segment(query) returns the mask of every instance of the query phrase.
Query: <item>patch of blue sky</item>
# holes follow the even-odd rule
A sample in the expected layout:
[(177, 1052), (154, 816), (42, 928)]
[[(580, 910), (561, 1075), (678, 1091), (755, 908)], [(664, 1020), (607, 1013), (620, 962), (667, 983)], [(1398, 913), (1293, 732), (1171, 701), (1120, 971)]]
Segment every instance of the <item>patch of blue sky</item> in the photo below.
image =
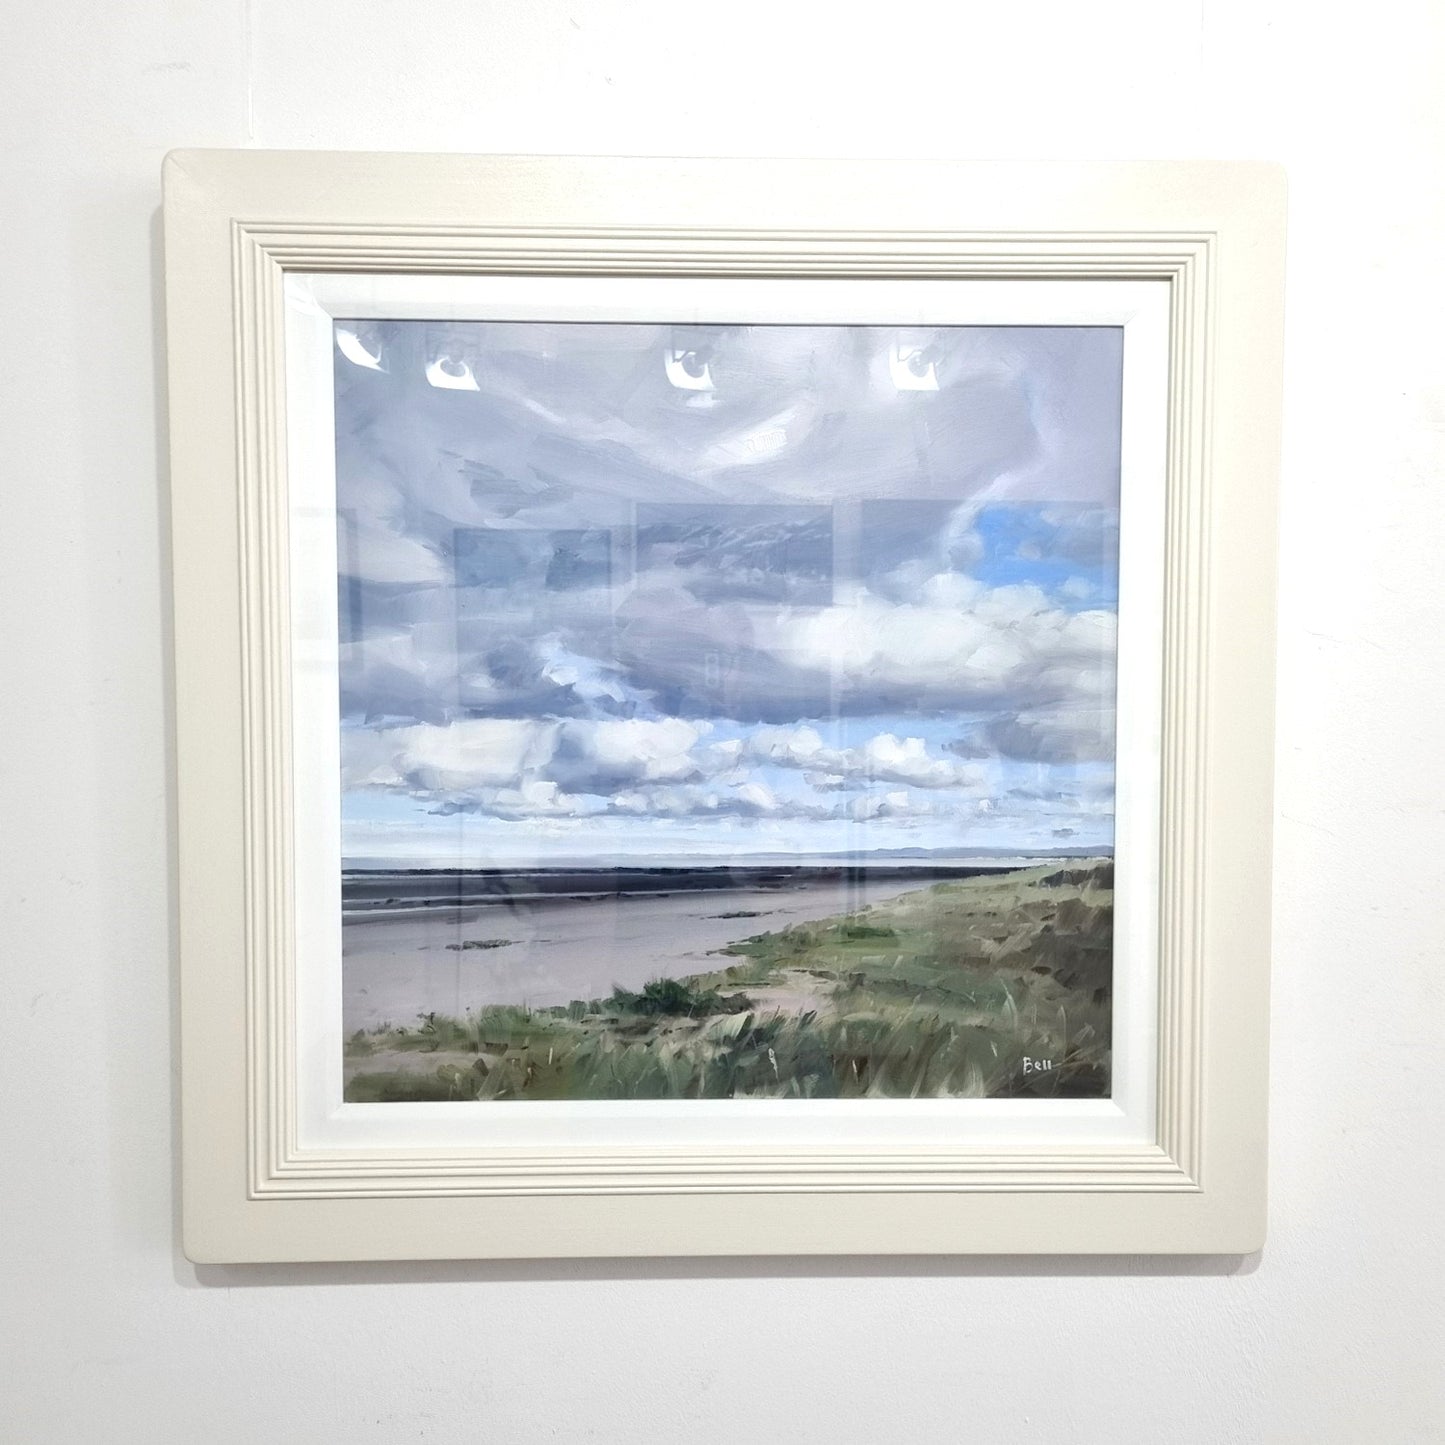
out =
[(1026, 585), (1038, 587), (1064, 610), (1115, 609), (1118, 602), (1117, 513), (1100, 509), (1070, 509), (1055, 505), (993, 504), (980, 510), (972, 525), (982, 554), (965, 569), (987, 586)]

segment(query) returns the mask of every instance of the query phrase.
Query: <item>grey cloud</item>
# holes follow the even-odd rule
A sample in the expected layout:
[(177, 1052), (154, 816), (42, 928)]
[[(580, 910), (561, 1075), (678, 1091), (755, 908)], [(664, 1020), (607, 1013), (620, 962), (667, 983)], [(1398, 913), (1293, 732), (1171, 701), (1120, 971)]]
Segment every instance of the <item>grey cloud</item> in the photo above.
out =
[[(622, 482), (642, 496), (659, 489), (635, 486), (666, 475), (671, 499), (795, 500), (810, 476), (827, 478), (831, 495), (871, 495), (904, 487), (912, 495), (955, 495), (1005, 472), (1035, 470), (1046, 453), (1050, 413), (1091, 410), (1097, 399), (1080, 395), (1079, 358), (1111, 345), (1107, 331), (961, 328), (919, 334), (936, 356), (940, 391), (899, 395), (887, 382), (887, 351), (897, 335), (892, 328), (472, 324), (439, 328), (380, 323), (375, 338), (390, 362), (386, 372), (341, 369), (347, 402), (365, 415), (370, 453), (386, 460), (426, 439), (432, 451), (464, 458), (473, 475), (505, 479), (496, 502), (512, 506), (517, 484), (548, 475), (565, 478), (565, 485), (608, 492)], [(681, 392), (667, 378), (663, 357), (679, 343), (705, 351), (713, 392)], [(420, 379), (428, 358), (446, 352), (470, 368), (477, 390), (436, 390)], [(1074, 467), (1070, 487), (1111, 485), (1110, 458), (1093, 478)], [(1117, 387), (1107, 366), (1082, 369), (1084, 382)], [(405, 418), (388, 415), (387, 400), (400, 390), (409, 393)], [(900, 403), (916, 414), (910, 425), (898, 425)], [(1044, 495), (1074, 495), (1057, 485)]]
[(862, 580), (873, 591), (888, 595), (894, 586), (890, 575), (907, 563), (922, 563), (930, 574), (955, 570), (966, 571), (979, 560), (983, 549), (971, 525), (976, 508), (951, 499), (931, 500), (903, 499), (865, 499), (860, 508), (860, 530), (863, 541), (860, 559)]
[(865, 594), (851, 605), (812, 611), (706, 606), (678, 589), (635, 594), (618, 613), (617, 656), (633, 685), (653, 698), (660, 711), (683, 716), (727, 716), (741, 721), (779, 723), (830, 714), (862, 716), (901, 710), (927, 715), (999, 707), (1016, 709), (1070, 702), (1082, 704), (1112, 687), (1113, 614), (1097, 612), (1071, 614), (1048, 605), (1041, 595), (1018, 589), (978, 589), (956, 600), (945, 595), (904, 604)]
[[(897, 393), (886, 381), (886, 354), (896, 334), (889, 328), (708, 327), (715, 393), (688, 393), (669, 384), (663, 363), (673, 328), (640, 326), (474, 324), (440, 329), (417, 323), (377, 323), (375, 341), (387, 358), (387, 371), (364, 370), (338, 359), (338, 464), (345, 506), (384, 529), (441, 551), (451, 528), (489, 526), (526, 517), (534, 526), (625, 526), (632, 496), (673, 502), (820, 503), (843, 497), (961, 501), (1005, 497), (1114, 506), (1117, 498), (1118, 332), (1105, 328), (956, 328), (928, 333), (941, 385), (937, 392)], [(477, 391), (438, 390), (422, 378), (427, 358), (446, 349), (465, 359), (477, 381)], [(357, 575), (374, 577), (383, 563), (378, 530), (375, 545), (353, 548)]]
[(801, 605), (825, 605), (833, 600), (834, 546), (831, 509), (821, 507), (649, 505), (639, 505), (636, 530), (636, 564), (639, 575), (671, 576), (701, 602), (741, 601)]
[(607, 592), (589, 589), (543, 595), (531, 606), (477, 589), (419, 592), (385, 600), (386, 623), (341, 647), (342, 708), (349, 716), (437, 721), (469, 715), (591, 717), (646, 713), (779, 724), (828, 715), (860, 716), (897, 711), (928, 714), (997, 708), (1019, 713), (1049, 707), (1099, 705), (1112, 691), (1112, 613), (1069, 613), (1019, 589), (979, 589), (955, 601), (946, 596), (905, 603), (863, 593), (852, 605), (813, 609), (702, 602), (685, 587), (649, 583), (637, 585), (613, 614)]
[[(1108, 564), (1117, 496), (1118, 333), (1090, 328), (962, 328), (909, 335), (937, 366), (938, 392), (898, 392), (888, 384), (889, 329), (385, 323), (370, 323), (367, 346), (383, 350), (384, 373), (337, 362), (337, 429), (343, 714), (358, 720), (439, 724), (484, 718), (620, 721), (656, 716), (780, 724), (834, 714), (998, 712), (995, 722), (952, 749), (1039, 759), (1102, 756), (1104, 734), (1060, 720), (1104, 707), (1112, 693), (1113, 637), (1108, 628), (1007, 588), (981, 588), (962, 575), (984, 555), (974, 523), (980, 504), (1009, 498), (1047, 505), (1027, 543), (1083, 565)], [(569, 731), (536, 781), (560, 792), (636, 783), (626, 761), (598, 759)], [(662, 356), (677, 343), (703, 357), (715, 390), (693, 393), (668, 383)], [(426, 361), (442, 353), (471, 368), (477, 391), (438, 390), (422, 378)], [(818, 792), (910, 778), (814, 765), (806, 770)]]
[(1044, 763), (1111, 761), (1115, 753), (1115, 718), (1112, 709), (1095, 710), (1044, 710), (1006, 715), (988, 721), (981, 730), (989, 748), (1004, 757)]

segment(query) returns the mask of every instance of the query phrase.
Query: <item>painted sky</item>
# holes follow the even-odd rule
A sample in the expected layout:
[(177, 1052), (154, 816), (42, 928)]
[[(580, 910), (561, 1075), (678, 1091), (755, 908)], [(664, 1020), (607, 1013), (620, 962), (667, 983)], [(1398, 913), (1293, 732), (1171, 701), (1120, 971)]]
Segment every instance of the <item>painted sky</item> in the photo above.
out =
[(1121, 332), (1113, 328), (680, 327), (625, 324), (354, 322), (337, 322), (336, 383), (344, 852), (349, 858), (463, 863), (914, 848), (1091, 848), (1112, 843)]

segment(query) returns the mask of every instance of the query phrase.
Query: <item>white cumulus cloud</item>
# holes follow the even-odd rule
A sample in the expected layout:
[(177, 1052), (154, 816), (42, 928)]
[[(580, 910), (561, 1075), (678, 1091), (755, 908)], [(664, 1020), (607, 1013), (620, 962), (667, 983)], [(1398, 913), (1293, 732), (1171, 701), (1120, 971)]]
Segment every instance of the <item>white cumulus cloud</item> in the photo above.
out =
[(932, 756), (924, 739), (917, 737), (900, 738), (889, 732), (877, 734), (859, 746), (841, 749), (828, 747), (816, 728), (805, 725), (797, 727), (764, 727), (751, 734), (741, 746), (744, 759), (756, 763), (802, 770), (810, 784), (822, 792), (875, 783), (896, 783), (924, 789), (976, 787), (984, 783), (984, 769), (952, 757)]

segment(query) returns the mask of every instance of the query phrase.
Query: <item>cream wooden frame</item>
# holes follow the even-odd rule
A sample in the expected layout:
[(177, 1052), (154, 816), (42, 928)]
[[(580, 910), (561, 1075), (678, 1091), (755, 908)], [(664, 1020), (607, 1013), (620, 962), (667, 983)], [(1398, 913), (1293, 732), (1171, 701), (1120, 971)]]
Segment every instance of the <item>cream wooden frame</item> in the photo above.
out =
[[(677, 1254), (1061, 1252), (1244, 1252), (1263, 1239), (1273, 671), (1272, 634), (1284, 186), (1276, 168), (1246, 163), (1036, 164), (875, 163), (377, 155), (185, 151), (167, 158), (165, 188), (176, 654), (185, 1250), (196, 1261)], [(293, 976), (282, 290), (287, 271), (815, 277), (1164, 277), (1171, 287), (1157, 1139), (1135, 1147), (1012, 1150), (950, 1146), (881, 1153), (766, 1149), (307, 1151), (297, 1145), (290, 1038)]]

